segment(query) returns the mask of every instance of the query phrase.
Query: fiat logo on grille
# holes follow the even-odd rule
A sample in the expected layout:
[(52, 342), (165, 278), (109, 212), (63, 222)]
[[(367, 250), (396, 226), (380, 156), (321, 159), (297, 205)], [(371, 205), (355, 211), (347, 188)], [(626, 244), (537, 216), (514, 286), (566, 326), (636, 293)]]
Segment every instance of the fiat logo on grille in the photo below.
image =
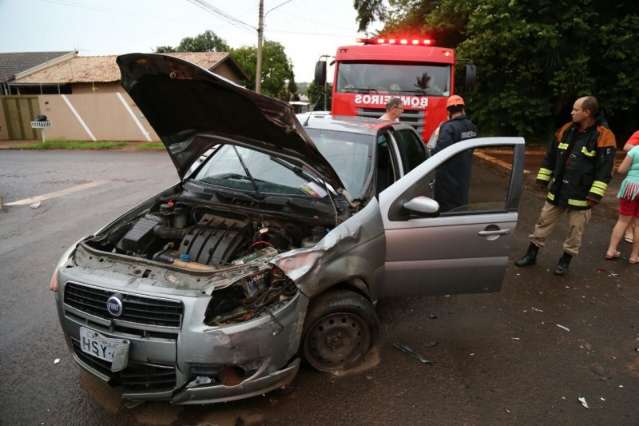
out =
[(106, 308), (109, 314), (115, 317), (120, 317), (123, 312), (123, 304), (121, 298), (122, 296), (118, 294), (115, 294), (108, 298), (106, 304)]

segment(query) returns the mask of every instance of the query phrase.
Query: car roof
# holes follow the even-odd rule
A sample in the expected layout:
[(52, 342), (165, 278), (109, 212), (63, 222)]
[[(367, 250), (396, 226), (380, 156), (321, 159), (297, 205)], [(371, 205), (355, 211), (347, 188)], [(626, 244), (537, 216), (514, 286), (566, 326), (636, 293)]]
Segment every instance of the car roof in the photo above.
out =
[(305, 129), (316, 129), (340, 131), (363, 134), (375, 135), (382, 129), (391, 127), (398, 128), (413, 128), (406, 124), (386, 121), (382, 121), (376, 118), (338, 115), (333, 115), (326, 111), (316, 111), (307, 113), (297, 114), (298, 119)]

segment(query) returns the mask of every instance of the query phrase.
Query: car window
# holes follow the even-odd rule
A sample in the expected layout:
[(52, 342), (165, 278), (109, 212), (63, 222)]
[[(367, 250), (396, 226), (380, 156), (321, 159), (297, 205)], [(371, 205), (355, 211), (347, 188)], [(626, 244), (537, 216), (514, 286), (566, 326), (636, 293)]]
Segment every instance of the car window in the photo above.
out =
[(390, 220), (405, 220), (410, 218), (410, 212), (402, 208), (403, 203), (417, 196), (425, 196), (436, 200), (440, 206), (438, 216), (467, 215), (502, 212), (508, 211), (507, 200), (511, 175), (504, 168), (496, 165), (497, 161), (503, 164), (512, 164), (514, 153), (513, 146), (505, 146), (465, 150), (448, 159), (422, 178), (397, 200), (390, 210)]
[(372, 154), (373, 136), (371, 135), (329, 130), (307, 128), (305, 129), (322, 155), (326, 158), (336, 172), (348, 191), (353, 197), (358, 198), (362, 195), (363, 189), (370, 171)]
[(311, 184), (312, 180), (303, 178), (290, 169), (274, 160), (267, 154), (247, 148), (231, 145), (223, 145), (217, 150), (197, 174), (194, 180), (227, 188), (253, 192), (254, 187), (244, 168), (244, 165), (255, 180), (259, 191), (264, 193), (281, 194), (304, 195), (309, 193), (309, 188), (315, 188), (314, 184)]
[(403, 165), (404, 173), (407, 173), (421, 163), (427, 158), (426, 150), (422, 141), (416, 133), (408, 129), (401, 129), (394, 132), (395, 139), (400, 153), (401, 159)]
[(391, 140), (388, 133), (384, 132), (377, 136), (376, 147), (377, 152), (376, 171), (376, 191), (378, 194), (392, 184), (399, 176), (398, 168), (392, 154)]

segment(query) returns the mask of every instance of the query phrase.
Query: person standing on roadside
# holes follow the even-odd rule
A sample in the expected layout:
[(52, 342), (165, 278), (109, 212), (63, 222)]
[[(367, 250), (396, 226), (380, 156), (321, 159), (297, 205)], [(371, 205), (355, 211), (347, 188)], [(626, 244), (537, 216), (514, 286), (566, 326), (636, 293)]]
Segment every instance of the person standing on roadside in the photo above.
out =
[[(435, 178), (434, 196), (439, 205), (439, 212), (449, 211), (461, 206), (467, 205), (472, 163), (472, 150), (467, 150), (451, 158), (437, 168)], [(464, 99), (457, 95), (451, 95), (447, 101), (448, 120), (440, 125), (436, 145), (432, 151), (433, 155), (455, 143), (468, 139), (477, 137), (477, 129), (475, 125), (465, 114), (465, 106)]]
[(404, 109), (402, 100), (398, 97), (394, 97), (389, 100), (386, 105), (386, 112), (378, 119), (381, 120), (399, 122), (399, 116), (403, 113)]
[(627, 173), (626, 178), (622, 182), (620, 189), (617, 195), (620, 203), (619, 214), (619, 218), (612, 231), (609, 246), (604, 259), (611, 260), (619, 258), (621, 254), (618, 250), (618, 246), (624, 234), (629, 228), (634, 229), (634, 242), (628, 263), (635, 264), (639, 263), (639, 226), (636, 224), (639, 223), (639, 146), (634, 146), (627, 154), (617, 170), (621, 173)]
[(599, 108), (596, 98), (592, 96), (587, 96), (576, 99), (571, 112), (572, 121), (562, 126), (556, 133), (555, 138), (551, 141), (537, 176), (537, 182), (547, 188), (546, 200), (530, 238), (530, 243), (526, 254), (515, 262), (516, 266), (523, 267), (535, 264), (539, 249), (543, 247), (546, 239), (551, 233), (563, 213), (568, 213), (569, 231), (563, 245), (563, 252), (554, 271), (555, 275), (564, 275), (568, 270), (571, 259), (579, 253), (584, 229), (591, 216), (591, 208), (600, 202), (605, 193), (610, 179), (615, 157), (616, 143), (613, 132), (598, 122)]
[[(623, 148), (624, 152), (629, 152), (633, 148), (639, 145), (639, 131), (635, 131), (631, 136), (625, 144)], [(633, 235), (637, 225), (633, 222), (626, 230), (624, 237), (625, 241), (632, 244), (635, 240)]]

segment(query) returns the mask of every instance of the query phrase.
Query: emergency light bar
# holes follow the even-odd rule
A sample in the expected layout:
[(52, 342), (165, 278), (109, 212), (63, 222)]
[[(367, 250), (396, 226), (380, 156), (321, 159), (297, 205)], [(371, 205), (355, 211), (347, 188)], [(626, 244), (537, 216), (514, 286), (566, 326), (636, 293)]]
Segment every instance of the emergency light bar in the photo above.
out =
[(398, 38), (394, 37), (388, 38), (363, 38), (358, 40), (365, 44), (388, 44), (395, 45), (393, 44), (404, 45), (415, 45), (413, 46), (421, 45), (425, 45), (429, 46), (433, 44), (433, 40), (426, 38)]

